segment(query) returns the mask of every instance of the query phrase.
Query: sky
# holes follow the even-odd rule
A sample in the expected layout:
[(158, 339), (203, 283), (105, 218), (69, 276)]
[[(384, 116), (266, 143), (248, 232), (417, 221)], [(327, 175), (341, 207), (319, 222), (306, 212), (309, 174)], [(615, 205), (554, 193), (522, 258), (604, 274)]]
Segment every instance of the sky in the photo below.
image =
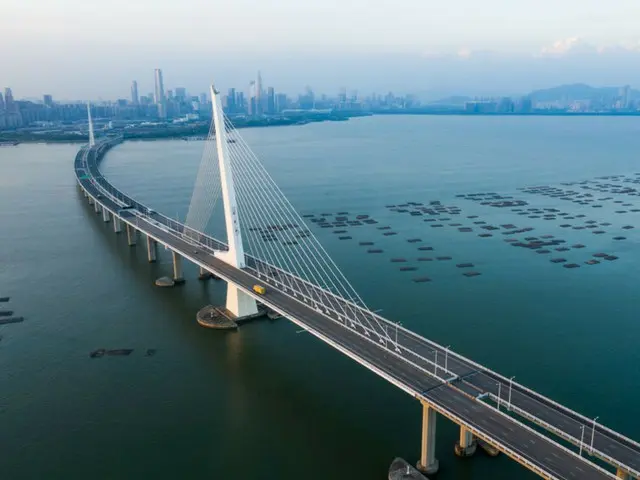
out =
[(128, 98), (131, 81), (137, 79), (141, 95), (153, 91), (153, 68), (163, 68), (166, 89), (183, 86), (196, 95), (214, 80), (219, 88), (244, 88), (260, 68), (265, 83), (292, 95), (310, 85), (316, 92), (335, 93), (342, 87), (364, 94), (375, 92), (417, 93), (422, 96), (516, 94), (564, 83), (582, 82), (597, 85), (640, 85), (640, 0), (218, 0), (2, 0), (0, 23), (1, 66), (0, 86), (11, 86), (17, 98), (39, 97), (46, 92), (61, 100)]

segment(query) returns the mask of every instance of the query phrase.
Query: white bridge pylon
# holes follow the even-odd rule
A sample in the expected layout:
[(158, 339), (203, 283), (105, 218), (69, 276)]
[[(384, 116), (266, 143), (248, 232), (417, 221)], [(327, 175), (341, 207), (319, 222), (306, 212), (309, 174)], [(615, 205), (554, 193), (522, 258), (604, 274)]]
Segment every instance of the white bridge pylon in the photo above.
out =
[[(233, 168), (230, 161), (225, 122), (219, 92), (211, 84), (212, 112), (215, 132), (221, 190), (223, 203), (225, 223), (227, 234), (228, 252), (216, 252), (217, 256), (227, 263), (237, 268), (242, 268), (246, 267), (244, 250), (241, 233), (238, 206), (235, 191)], [(256, 314), (258, 311), (256, 301), (250, 296), (238, 289), (235, 285), (228, 283), (227, 290), (226, 309), (239, 318)]]
[[(387, 326), (369, 312), (364, 302), (337, 266), (254, 153), (223, 112), (220, 93), (212, 85), (211, 90), (213, 120), (206, 142), (185, 224), (188, 228), (184, 235), (197, 242), (203, 241), (200, 235), (206, 231), (220, 197), (222, 200), (228, 250), (214, 252), (216, 256), (228, 264), (251, 273), (269, 290), (275, 288), (342, 323), (345, 327), (358, 329), (381, 343), (392, 342)], [(255, 314), (257, 310), (255, 299), (229, 283), (226, 308), (239, 317)]]

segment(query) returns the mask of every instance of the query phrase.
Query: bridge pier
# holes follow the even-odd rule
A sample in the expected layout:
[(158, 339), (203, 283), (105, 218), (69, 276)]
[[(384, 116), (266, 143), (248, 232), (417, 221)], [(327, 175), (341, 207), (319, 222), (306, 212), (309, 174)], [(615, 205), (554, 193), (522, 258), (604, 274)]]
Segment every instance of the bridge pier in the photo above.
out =
[(136, 233), (137, 235), (136, 229), (132, 226), (128, 224), (126, 224), (127, 237), (128, 245), (132, 246), (136, 245)]
[(435, 458), (436, 426), (436, 412), (429, 404), (422, 402), (423, 409), (422, 422), (421, 455), (416, 467), (421, 472), (428, 475), (437, 473), (439, 467), (439, 461)]
[(627, 472), (619, 468), (618, 467), (616, 474), (616, 478), (627, 480), (631, 480), (632, 479), (631, 475)]
[(88, 201), (89, 205), (93, 205), (94, 204), (94, 200), (92, 196), (91, 198), (90, 194), (88, 197)]
[(240, 290), (234, 285), (230, 283), (227, 283), (226, 309), (239, 319), (244, 317), (255, 316), (258, 312), (256, 301), (248, 295)]
[(460, 435), (459, 442), (455, 446), (455, 452), (457, 456), (462, 457), (467, 457), (472, 456), (475, 452), (477, 447), (477, 443), (474, 438), (472, 433), (463, 426), (460, 426)]
[(113, 215), (113, 222), (114, 232), (116, 233), (120, 233), (122, 230), (121, 222), (120, 218), (115, 215)]
[(175, 283), (183, 283), (184, 281), (182, 269), (182, 256), (176, 252), (172, 250), (173, 268), (173, 279)]
[(96, 202), (94, 204), (95, 213), (97, 214), (101, 213), (102, 210), (100, 204)]
[(103, 220), (105, 223), (110, 221), (110, 215), (109, 211), (103, 208)]
[(151, 263), (156, 262), (157, 256), (157, 242), (153, 239), (151, 237), (147, 236), (147, 243), (148, 261)]
[(199, 277), (197, 277), (201, 280), (207, 280), (213, 277), (213, 274), (204, 268), (205, 267), (200, 266), (199, 269)]

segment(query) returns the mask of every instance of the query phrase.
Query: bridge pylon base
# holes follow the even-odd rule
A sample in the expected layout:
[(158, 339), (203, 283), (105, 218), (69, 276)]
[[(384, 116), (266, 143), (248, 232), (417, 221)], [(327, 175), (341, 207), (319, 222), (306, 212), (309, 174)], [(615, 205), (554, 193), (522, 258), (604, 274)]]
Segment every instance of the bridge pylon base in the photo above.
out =
[(227, 286), (226, 309), (239, 319), (246, 317), (252, 317), (259, 313), (256, 301), (250, 296), (245, 293), (232, 284), (228, 283)]
[(435, 474), (439, 468), (439, 462), (435, 455), (436, 429), (436, 411), (427, 403), (422, 402), (423, 411), (422, 418), (421, 453), (420, 458), (415, 467), (422, 473), (426, 475)]
[(467, 457), (472, 456), (475, 452), (477, 448), (477, 442), (474, 438), (472, 433), (467, 430), (466, 428), (461, 426), (460, 429), (460, 437), (459, 442), (456, 443), (454, 450), (456, 455), (460, 457)]

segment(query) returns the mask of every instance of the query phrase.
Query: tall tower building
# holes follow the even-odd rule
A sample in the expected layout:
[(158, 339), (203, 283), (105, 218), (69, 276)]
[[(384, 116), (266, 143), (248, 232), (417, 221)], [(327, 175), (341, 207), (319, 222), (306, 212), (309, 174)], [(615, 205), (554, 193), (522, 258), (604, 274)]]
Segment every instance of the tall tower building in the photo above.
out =
[(133, 80), (131, 86), (131, 101), (134, 105), (138, 105), (139, 103), (139, 98), (137, 81)]
[(262, 80), (260, 71), (258, 71), (257, 76), (256, 86), (255, 105), (255, 114), (260, 115), (262, 114), (264, 109), (263, 106), (264, 99), (262, 85)]
[(251, 115), (256, 115), (256, 105), (257, 101), (256, 94), (256, 81), (251, 81), (249, 85), (248, 105), (248, 115), (253, 116)]
[(8, 113), (14, 113), (15, 107), (14, 101), (11, 88), (6, 87), (8, 88), (5, 88), (5, 108)]
[(43, 101), (44, 105), (48, 107), (52, 107), (53, 105), (53, 99), (51, 94), (44, 94), (43, 97)]
[(166, 101), (164, 92), (163, 77), (161, 69), (155, 69), (155, 94), (154, 99), (158, 109), (158, 118), (166, 118)]
[(5, 109), (5, 105), (4, 98), (2, 92), (0, 92), (0, 112), (4, 111)]
[(275, 103), (275, 95), (274, 88), (272, 87), (268, 87), (267, 92), (267, 106), (266, 113), (269, 114), (274, 114), (276, 110)]

